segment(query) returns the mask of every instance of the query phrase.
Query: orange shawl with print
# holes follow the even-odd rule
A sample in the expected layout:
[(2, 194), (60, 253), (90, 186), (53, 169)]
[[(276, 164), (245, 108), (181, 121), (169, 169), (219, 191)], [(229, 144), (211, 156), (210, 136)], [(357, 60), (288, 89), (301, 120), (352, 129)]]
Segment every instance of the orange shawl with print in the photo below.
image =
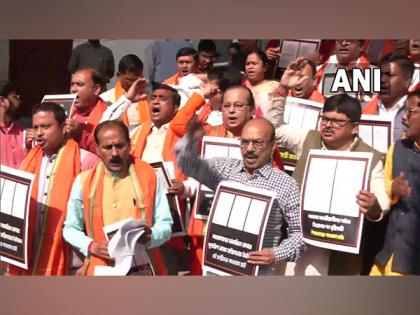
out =
[[(144, 121), (150, 120), (149, 104), (147, 99), (143, 100), (140, 100), (137, 104), (137, 109), (139, 122), (140, 124), (146, 122)], [(115, 100), (118, 100), (125, 93), (124, 89), (123, 89), (120, 81), (118, 81), (115, 86)], [(122, 120), (128, 127), (129, 123), (127, 112), (125, 112), (122, 117)]]
[(62, 236), (63, 225), (67, 211), (67, 203), (71, 190), (74, 179), (80, 172), (81, 165), (80, 160), (80, 150), (76, 142), (69, 138), (59, 151), (52, 170), (44, 215), (40, 230), (39, 243), (32, 249), (34, 228), (38, 205), (38, 190), (40, 170), (43, 156), (43, 152), (40, 146), (36, 146), (30, 151), (25, 159), (22, 163), (21, 169), (27, 172), (34, 173), (35, 177), (32, 187), (29, 211), (28, 244), (28, 254), (29, 268), (26, 270), (10, 265), (9, 272), (12, 275), (67, 275), (67, 260), (68, 252)]
[[(103, 211), (102, 207), (103, 195), (103, 185), (105, 173), (105, 166), (100, 162), (96, 167), (82, 174), (83, 203), (86, 231), (89, 236), (98, 242), (103, 242), (107, 240), (103, 231)], [(136, 195), (137, 202), (132, 214), (132, 218), (140, 218), (144, 219), (149, 227), (152, 227), (153, 221), (154, 202), (156, 191), (156, 174), (152, 167), (139, 159), (134, 159), (133, 164), (137, 179), (134, 183), (134, 190), (138, 192)], [(167, 270), (160, 252), (158, 248), (154, 248), (150, 250), (152, 263), (158, 276), (167, 274)], [(88, 265), (87, 271), (87, 275), (93, 275), (95, 266), (102, 265), (107, 265), (106, 261), (92, 255), (87, 261)]]

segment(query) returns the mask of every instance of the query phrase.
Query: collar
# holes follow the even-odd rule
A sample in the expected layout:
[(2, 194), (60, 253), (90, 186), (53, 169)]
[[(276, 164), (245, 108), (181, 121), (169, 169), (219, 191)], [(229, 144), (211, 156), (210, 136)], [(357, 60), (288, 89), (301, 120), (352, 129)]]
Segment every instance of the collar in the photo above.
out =
[(58, 152), (54, 153), (50, 155), (49, 155), (44, 152), (43, 154), (43, 158), (47, 159), (49, 163), (53, 162), (57, 157), (58, 156)]
[[(269, 162), (260, 168), (255, 170), (251, 176), (258, 175), (262, 176), (266, 178), (269, 178), (272, 169), (271, 162)], [(239, 166), (239, 172), (246, 172), (245, 166), (242, 160)]]
[(8, 131), (9, 131), (15, 127), (16, 125), (14, 121), (13, 120), (9, 126), (8, 128), (5, 124), (0, 123), (0, 129), (2, 129)]
[[(353, 138), (353, 141), (350, 146), (346, 151), (352, 151), (357, 145), (359, 141), (359, 137), (358, 136), (355, 136), (354, 140)], [(322, 148), (320, 149), (325, 150), (329, 150), (325, 145), (323, 141), (320, 143), (322, 144)]]
[(405, 95), (399, 99), (391, 108), (387, 109), (386, 108), (380, 99), (378, 97), (378, 110), (381, 110), (387, 112), (391, 112), (396, 110), (398, 111), (405, 106), (404, 105), (407, 95)]
[[(119, 175), (122, 173), (118, 172), (113, 172), (109, 171), (103, 162), (100, 163), (103, 163), (104, 172), (106, 176), (112, 177), (113, 181), (114, 180), (121, 178), (121, 179), (126, 177), (126, 176), (122, 177)], [(133, 168), (133, 165), (130, 161), (129, 166), (129, 170), (132, 166)], [(129, 172), (127, 172), (127, 176), (129, 175)]]
[(165, 124), (160, 127), (161, 128), (157, 127), (152, 121), (151, 127), (151, 131), (165, 131), (169, 129), (169, 127), (170, 123)]

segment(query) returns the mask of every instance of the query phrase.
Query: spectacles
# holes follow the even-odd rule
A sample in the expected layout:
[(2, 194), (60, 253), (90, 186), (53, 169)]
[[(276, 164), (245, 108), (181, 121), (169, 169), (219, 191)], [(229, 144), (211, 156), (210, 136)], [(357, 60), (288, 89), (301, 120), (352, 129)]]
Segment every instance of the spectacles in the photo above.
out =
[(260, 139), (240, 139), (240, 146), (243, 147), (248, 147), (249, 145), (250, 144), (257, 149), (261, 149), (265, 147), (267, 144), (271, 142), (271, 140), (267, 141)]
[(407, 117), (408, 118), (409, 118), (413, 115), (419, 112), (418, 109), (420, 107), (415, 107), (417, 108), (407, 108), (403, 111), (406, 113)]
[(249, 105), (247, 104), (236, 104), (224, 103), (226, 104), (222, 104), (222, 110), (224, 111), (228, 111), (233, 107), (235, 111), (244, 111), (245, 107)]
[(328, 125), (328, 123), (330, 123), (332, 127), (338, 129), (344, 126), (349, 123), (353, 123), (352, 122), (351, 120), (342, 120), (338, 119), (330, 118), (323, 116), (321, 116), (320, 119), (321, 119), (320, 122), (321, 125)]

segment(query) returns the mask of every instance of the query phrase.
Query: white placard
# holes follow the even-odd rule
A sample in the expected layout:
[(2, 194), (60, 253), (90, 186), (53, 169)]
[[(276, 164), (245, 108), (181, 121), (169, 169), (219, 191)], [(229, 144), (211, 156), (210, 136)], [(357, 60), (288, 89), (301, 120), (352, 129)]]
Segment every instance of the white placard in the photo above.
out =
[(324, 248), (353, 253), (359, 253), (361, 234), (363, 226), (363, 217), (356, 202), (356, 197), (359, 191), (366, 188), (370, 174), (370, 167), (373, 154), (368, 152), (350, 152), (344, 151), (310, 150), (307, 160), (302, 186), (301, 199), (301, 224), (305, 243)]
[(15, 169), (0, 164), (0, 198), (1, 202), (0, 215), (0, 260), (24, 269), (28, 269), (28, 244), (28, 232), (29, 208), (32, 186), (35, 175), (30, 173)]

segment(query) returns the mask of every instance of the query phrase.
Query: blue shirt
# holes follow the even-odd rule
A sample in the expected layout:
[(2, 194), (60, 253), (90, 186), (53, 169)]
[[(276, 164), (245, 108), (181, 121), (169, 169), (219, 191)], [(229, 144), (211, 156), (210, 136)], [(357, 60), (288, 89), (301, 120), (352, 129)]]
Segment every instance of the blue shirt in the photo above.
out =
[[(85, 223), (84, 216), (81, 178), (79, 173), (74, 182), (68, 204), (67, 215), (64, 224), (63, 235), (65, 240), (78, 250), (84, 255), (88, 256), (88, 245), (94, 240), (86, 235), (84, 229)], [(163, 184), (158, 176), (153, 216), (153, 222), (151, 240), (146, 246), (149, 248), (158, 247), (170, 239), (172, 230), (171, 229), (173, 222), (166, 195), (164, 191)]]

